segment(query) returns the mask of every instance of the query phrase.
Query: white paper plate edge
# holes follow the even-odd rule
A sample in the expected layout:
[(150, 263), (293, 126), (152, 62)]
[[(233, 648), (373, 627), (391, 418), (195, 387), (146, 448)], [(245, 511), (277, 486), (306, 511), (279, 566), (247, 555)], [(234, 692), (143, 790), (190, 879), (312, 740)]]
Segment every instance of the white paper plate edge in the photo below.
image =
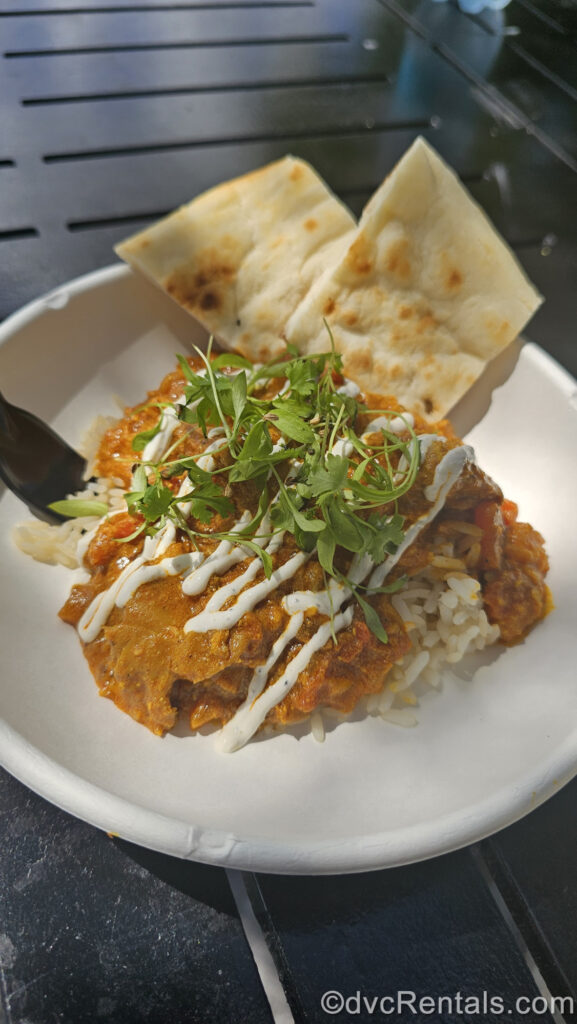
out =
[(568, 741), (547, 764), (542, 764), (520, 785), (512, 806), (510, 787), (472, 808), (470, 814), (459, 812), (423, 826), (410, 827), (399, 834), (379, 833), (352, 840), (316, 841), (313, 847), (306, 843), (279, 843), (259, 837), (240, 838), (224, 831), (207, 829), (152, 812), (115, 796), (78, 777), (40, 752), (4, 723), (0, 722), (1, 761), (4, 768), (35, 792), (63, 810), (113, 835), (160, 852), (217, 866), (246, 870), (287, 874), (317, 874), (354, 873), (401, 865), (446, 853), (480, 840), (520, 818), (561, 789), (576, 773), (577, 743)]

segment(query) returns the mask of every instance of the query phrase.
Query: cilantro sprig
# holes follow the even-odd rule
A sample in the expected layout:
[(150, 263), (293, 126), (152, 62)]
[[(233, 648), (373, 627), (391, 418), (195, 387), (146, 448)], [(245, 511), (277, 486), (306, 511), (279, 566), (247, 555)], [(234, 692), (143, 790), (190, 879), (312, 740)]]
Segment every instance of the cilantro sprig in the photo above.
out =
[[(265, 545), (277, 531), (288, 531), (302, 550), (316, 553), (325, 574), (345, 584), (358, 602), (373, 633), (386, 643), (386, 634), (370, 598), (388, 587), (374, 592), (348, 579), (346, 566), (353, 556), (369, 556), (376, 565), (384, 561), (404, 541), (403, 519), (398, 510), (398, 500), (412, 487), (419, 467), (419, 445), (409, 421), (403, 438), (385, 428), (369, 435), (362, 433), (360, 415), (372, 412), (342, 388), (342, 358), (334, 351), (305, 357), (290, 349), (285, 359), (255, 367), (237, 353), (213, 356), (209, 345), (208, 354), (197, 350), (199, 361), (195, 370), (183, 356), (178, 358), (185, 381), (184, 400), (171, 406), (181, 424), (197, 427), (207, 439), (217, 437), (216, 463), (209, 471), (198, 464), (204, 455), (177, 454), (183, 447), (181, 434), (157, 463), (141, 461), (134, 474), (132, 491), (125, 496), (129, 510), (142, 520), (135, 533), (155, 533), (170, 520), (196, 543), (201, 536), (232, 540), (257, 554), (268, 577), (274, 567)], [(250, 482), (260, 496), (257, 510), (243, 530), (226, 528), (226, 520), (238, 513), (234, 488)], [(159, 403), (159, 424), (135, 436), (132, 449), (141, 453), (160, 429), (163, 403)], [(177, 491), (175, 481), (188, 479), (187, 493)], [(398, 411), (379, 409), (378, 417), (398, 417)], [(261, 532), (265, 516), (270, 530), (264, 537)]]

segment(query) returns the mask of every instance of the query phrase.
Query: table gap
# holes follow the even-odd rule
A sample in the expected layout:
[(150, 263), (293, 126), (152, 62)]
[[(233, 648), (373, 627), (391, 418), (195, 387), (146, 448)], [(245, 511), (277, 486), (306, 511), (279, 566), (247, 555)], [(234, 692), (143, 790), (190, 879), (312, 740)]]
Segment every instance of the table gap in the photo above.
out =
[(554, 71), (542, 63), (539, 59), (535, 57), (520, 43), (508, 37), (507, 33), (501, 33), (492, 25), (485, 21), (482, 14), (472, 14), (468, 12), (463, 12), (467, 18), (488, 34), (494, 37), (502, 38), (504, 45), (532, 68), (557, 87), (564, 91), (571, 98), (577, 101), (577, 92), (574, 87)]
[(516, 122), (515, 127), (519, 129), (523, 128), (527, 134), (532, 135), (545, 147), (570, 168), (577, 173), (577, 161), (558, 143), (547, 133), (541, 129), (525, 114), (499, 91), (493, 88), (483, 79), (461, 62), (451, 50), (442, 43), (430, 44), (432, 50), (453, 66), (481, 92), (487, 97), (489, 105), (498, 105), (508, 119), (513, 118)]
[(539, 9), (537, 5), (530, 2), (530, 0), (517, 0), (518, 3), (549, 27), (572, 40), (571, 33), (567, 32), (564, 26), (545, 12)]
[(313, 36), (283, 36), (266, 38), (252, 37), (223, 40), (190, 40), (159, 43), (123, 44), (72, 48), (4, 51), (3, 57), (8, 59), (39, 57), (68, 56), (110, 53), (139, 52), (192, 49), (236, 48), (246, 46), (256, 46), (265, 47), (278, 44), (287, 45), (320, 44), (349, 42), (349, 36), (345, 32)]
[(536, 140), (573, 171), (577, 171), (577, 161), (566, 151), (564, 147), (539, 127), (510, 100), (461, 60), (454, 51), (445, 44), (434, 40), (429, 30), (395, 0), (378, 0), (379, 4), (393, 14), (427, 44), (431, 50), (457, 71), (478, 90), (477, 102), (482, 106), (486, 104), (487, 109), (499, 110), (509, 124), (518, 129), (524, 129), (527, 134), (535, 136)]
[(283, 141), (297, 142), (303, 139), (327, 138), (331, 137), (346, 138), (371, 134), (377, 131), (384, 132), (426, 130), (430, 128), (430, 120), (420, 120), (390, 123), (375, 122), (369, 129), (366, 125), (351, 126), (348, 130), (340, 127), (322, 129), (312, 128), (308, 131), (253, 135), (233, 136), (210, 139), (152, 143), (141, 145), (75, 152), (49, 153), (42, 156), (43, 162), (49, 164), (96, 159), (121, 157), (130, 155), (188, 149), (219, 147), (249, 143), (263, 143)]
[(100, 228), (106, 228), (146, 220), (156, 220), (165, 217), (172, 211), (168, 210), (152, 211), (105, 217), (90, 220), (66, 221), (66, 228), (71, 232), (77, 232), (88, 231)]
[(574, 87), (554, 71), (548, 68), (539, 60), (531, 55), (521, 44), (507, 40), (506, 46), (530, 66), (557, 87), (564, 91), (571, 98), (577, 101), (577, 92)]
[(0, 18), (15, 17), (19, 18), (61, 15), (106, 14), (127, 13), (143, 13), (165, 11), (191, 11), (210, 10), (214, 11), (229, 10), (256, 9), (265, 8), (269, 9), (315, 7), (315, 0), (268, 0), (240, 0), (236, 2), (229, 0), (223, 3), (206, 1), (206, 2), (180, 4), (176, 3), (133, 6), (78, 8), (71, 7), (48, 10), (41, 9), (24, 11), (0, 11)]
[(0, 242), (11, 241), (24, 238), (39, 237), (39, 231), (33, 227), (23, 227), (21, 228), (10, 229), (4, 230), (0, 230)]
[(231, 82), (212, 85), (185, 86), (140, 90), (130, 90), (119, 92), (39, 97), (26, 97), (20, 100), (22, 106), (43, 106), (147, 98), (161, 96), (200, 94), (211, 94), (231, 92), (254, 92), (268, 89), (287, 90), (316, 87), (341, 87), (345, 85), (372, 84), (391, 85), (390, 77), (385, 74), (357, 75), (349, 78), (337, 77), (293, 79), (289, 81), (275, 80), (264, 80), (257, 83)]
[[(502, 917), (525, 958), (537, 984), (541, 981), (541, 987), (546, 987), (549, 994), (560, 999), (568, 997), (572, 990), (567, 978), (558, 964), (545, 938), (530, 909), (522, 897), (506, 865), (492, 847), (488, 840), (471, 848), (472, 855), (480, 874), (501, 912)], [(562, 1024), (564, 1018), (559, 1013), (554, 1019)]]

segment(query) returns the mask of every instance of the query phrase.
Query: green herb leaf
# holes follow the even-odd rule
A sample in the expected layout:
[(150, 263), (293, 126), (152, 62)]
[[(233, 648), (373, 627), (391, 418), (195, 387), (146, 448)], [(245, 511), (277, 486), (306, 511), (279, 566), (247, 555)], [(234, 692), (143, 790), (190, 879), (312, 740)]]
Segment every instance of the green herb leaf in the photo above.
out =
[(305, 443), (313, 441), (315, 436), (314, 432), (310, 426), (291, 411), (287, 411), (279, 406), (277, 404), (269, 415), (275, 426), (287, 437), (298, 442)]
[(199, 382), (203, 382), (204, 378), (196, 374), (185, 357), (180, 354), (177, 354), (177, 358), (182, 372), (186, 379), (193, 384), (198, 384)]
[(58, 514), (72, 518), (78, 518), (92, 516), (97, 516), (101, 517), (107, 514), (109, 510), (109, 506), (103, 502), (97, 500), (70, 498), (51, 502), (47, 507)]
[(281, 483), (280, 497), (279, 504), (286, 509), (293, 522), (297, 526), (305, 533), (320, 533), (324, 530), (326, 525), (321, 519), (309, 517), (299, 509), (298, 504), (301, 500), (296, 492), (291, 498), (289, 490)]
[[(247, 548), (260, 558), (263, 565), (263, 569), (266, 577), (270, 579), (273, 569), (273, 564), (271, 556), (266, 550), (256, 543), (242, 536), (240, 544), (243, 548)], [(238, 544), (238, 540), (239, 534), (233, 533), (218, 535), (223, 539), (229, 540), (233, 543)]]
[(267, 459), (273, 452), (273, 444), (266, 421), (260, 420), (255, 423), (250, 429), (245, 438), (243, 447), (238, 456), (238, 460), (259, 459)]
[(132, 483), (135, 491), (144, 491), (148, 485), (148, 480), (146, 470), (142, 464), (138, 464), (133, 472)]
[(323, 532), (319, 534), (317, 542), (317, 553), (320, 565), (330, 575), (334, 575), (334, 567), (333, 562), (337, 544), (336, 537), (328, 525)]
[[(205, 535), (200, 528), (211, 523), (210, 536), (243, 545), (260, 557), (266, 575), (273, 572), (273, 561), (255, 539), (268, 510), (272, 531), (288, 531), (302, 550), (315, 552), (326, 575), (344, 581), (343, 564), (350, 564), (350, 552), (379, 564), (398, 549), (405, 535), (396, 503), (413, 485), (419, 466), (419, 450), (413, 429), (407, 424), (404, 440), (384, 429), (377, 433), (377, 443), (368, 446), (356, 432), (359, 413), (398, 414), (387, 410), (371, 410), (352, 397), (338, 392), (342, 362), (327, 326), (332, 351), (306, 357), (288, 346), (286, 358), (255, 369), (244, 357), (226, 352), (212, 359), (210, 342), (206, 354), (196, 349), (205, 367), (198, 374), (182, 356), (178, 358), (185, 381), (185, 403), (172, 405), (182, 423), (197, 426), (207, 436), (210, 428), (218, 427), (223, 434), (218, 466), (211, 474), (199, 468), (197, 454), (170, 459), (170, 453), (185, 444), (186, 437), (170, 445), (166, 454), (154, 465), (140, 466), (133, 475), (133, 489), (126, 497), (129, 510), (143, 517), (146, 533), (153, 533), (169, 520), (192, 538)], [(258, 494), (258, 510), (240, 533), (216, 532), (213, 519), (237, 514), (248, 496), (252, 508)], [(377, 611), (361, 592), (372, 593), (363, 583), (349, 584), (372, 631), (384, 642), (388, 641)], [(194, 488), (181, 498), (162, 481), (186, 475)], [(141, 452), (160, 429), (161, 418), (155, 427), (136, 436), (133, 449)], [(389, 593), (403, 585), (397, 580), (373, 593)], [(347, 441), (349, 456), (334, 453)], [(273, 444), (278, 432), (282, 441)]]
[(134, 511), (140, 513), (148, 522), (152, 522), (165, 516), (176, 498), (173, 492), (159, 481), (147, 486), (144, 491), (131, 492), (125, 496), (130, 512)]
[(380, 594), (390, 594), (395, 593), (402, 589), (408, 582), (408, 578), (405, 574), (388, 584), (377, 588), (366, 586), (362, 584), (355, 584), (354, 587), (355, 591), (358, 589), (366, 591), (369, 595)]
[(361, 553), (366, 550), (366, 531), (361, 520), (344, 508), (339, 499), (335, 498), (326, 503), (323, 510), (327, 521), (341, 546), (352, 552)]
[(367, 548), (367, 552), (377, 564), (383, 561), (387, 555), (395, 552), (404, 539), (403, 524), (403, 517), (398, 514), (388, 517), (376, 515), (369, 517), (368, 524), (373, 532)]
[(363, 612), (366, 624), (373, 634), (384, 644), (388, 644), (388, 635), (382, 623), (378, 614), (372, 605), (370, 604), (356, 591), (355, 596)]
[(231, 390), (231, 395), (235, 418), (235, 427), (238, 423), (246, 406), (247, 396), (247, 380), (245, 372), (241, 372), (233, 378)]
[(161, 428), (160, 426), (161, 420), (159, 419), (158, 423), (153, 427), (148, 430), (140, 432), (133, 437), (132, 442), (132, 450), (136, 452), (142, 452), (150, 440), (152, 440), (159, 433)]
[(209, 478), (208, 482), (201, 483), (192, 491), (178, 499), (180, 505), (184, 504), (188, 507), (190, 514), (203, 523), (209, 523), (216, 512), (223, 517), (233, 514), (234, 510), (234, 504), (230, 498), (223, 494), (222, 490)]
[(349, 462), (347, 458), (329, 453), (326, 457), (324, 464), (314, 467), (308, 476), (306, 483), (309, 496), (317, 498), (326, 493), (339, 493), (344, 487), (348, 478)]
[(254, 369), (253, 364), (241, 355), (234, 353), (222, 353), (214, 358), (211, 362), (213, 370), (220, 370), (231, 367), (244, 369), (251, 371)]

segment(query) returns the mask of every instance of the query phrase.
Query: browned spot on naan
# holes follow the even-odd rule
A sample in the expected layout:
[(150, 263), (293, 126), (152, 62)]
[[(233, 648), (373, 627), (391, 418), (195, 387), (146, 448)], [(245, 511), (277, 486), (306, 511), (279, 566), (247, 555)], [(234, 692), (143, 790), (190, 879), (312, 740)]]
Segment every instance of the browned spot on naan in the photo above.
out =
[(361, 235), (351, 246), (346, 257), (346, 262), (351, 271), (359, 275), (367, 275), (371, 273), (374, 268), (374, 263), (371, 251), (364, 238)]
[(402, 282), (408, 282), (411, 277), (411, 265), (408, 254), (409, 244), (405, 239), (400, 239), (390, 246), (386, 252), (384, 265), (387, 270)]
[(450, 269), (446, 279), (446, 286), (448, 291), (455, 291), (459, 289), (463, 282), (463, 277), (459, 270), (454, 267)]
[(385, 255), (385, 267), (387, 271), (402, 282), (407, 282), (411, 276), (411, 265), (408, 256), (409, 245), (406, 239), (398, 239), (391, 244)]
[(345, 369), (350, 368), (353, 378), (355, 373), (366, 373), (371, 371), (373, 366), (373, 353), (371, 348), (366, 345), (363, 346), (359, 345), (348, 351), (346, 358)]
[(224, 261), (216, 252), (206, 251), (200, 268), (191, 273), (185, 268), (177, 268), (164, 283), (165, 290), (179, 303), (192, 311), (209, 311), (224, 310), (226, 303), (226, 294), (235, 278), (236, 272), (234, 266)]
[(430, 329), (434, 328), (437, 324), (437, 323), (434, 317), (431, 313), (425, 313), (420, 317), (416, 327), (417, 334), (421, 334)]
[(485, 321), (487, 332), (498, 345), (504, 345), (510, 335), (511, 326), (508, 320), (502, 320), (496, 316), (486, 315)]
[(205, 292), (200, 301), (200, 307), (205, 311), (213, 310), (219, 308), (221, 304), (218, 297), (215, 293), (208, 291), (210, 292)]
[(309, 218), (304, 222), (304, 226), (307, 231), (312, 232), (318, 228), (318, 222), (313, 218)]

